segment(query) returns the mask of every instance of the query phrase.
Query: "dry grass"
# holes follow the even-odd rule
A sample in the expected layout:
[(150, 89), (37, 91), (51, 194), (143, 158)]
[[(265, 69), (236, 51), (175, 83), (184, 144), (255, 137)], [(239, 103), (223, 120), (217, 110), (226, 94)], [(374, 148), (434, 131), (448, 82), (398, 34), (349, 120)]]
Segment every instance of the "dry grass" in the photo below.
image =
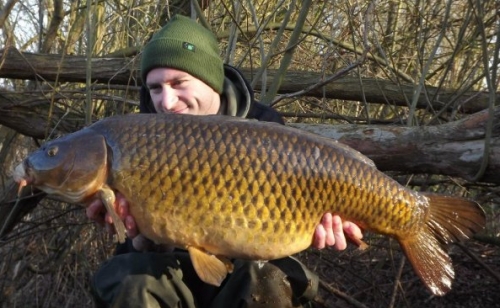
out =
[(95, 227), (89, 222), (81, 208), (73, 206), (63, 206), (59, 202), (43, 201), (10, 235), (6, 241), (0, 243), (0, 285), (1, 291), (0, 296), (1, 307), (92, 307), (92, 298), (89, 285), (90, 277), (102, 262), (110, 256), (113, 248), (111, 241), (105, 237), (103, 232)]
[(302, 260), (318, 273), (323, 281), (319, 302), (326, 307), (462, 307), (500, 307), (500, 294), (498, 290), (500, 283), (484, 266), (488, 267), (499, 275), (500, 271), (500, 248), (472, 241), (468, 243), (468, 250), (478, 257), (484, 264), (481, 264), (472, 259), (457, 246), (451, 246), (450, 254), (454, 262), (456, 276), (452, 291), (442, 297), (433, 297), (423, 285), (401, 253), (395, 241), (384, 238), (375, 237), (371, 240), (371, 247), (365, 251), (361, 251), (351, 248), (344, 252), (339, 252), (330, 250), (325, 252), (311, 251), (302, 253)]

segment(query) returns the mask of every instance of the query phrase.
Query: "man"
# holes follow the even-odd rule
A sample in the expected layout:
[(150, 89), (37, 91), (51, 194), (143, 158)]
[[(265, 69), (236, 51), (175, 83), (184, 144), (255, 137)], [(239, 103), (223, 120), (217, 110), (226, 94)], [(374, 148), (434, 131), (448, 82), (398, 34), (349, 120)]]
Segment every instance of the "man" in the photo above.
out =
[[(133, 217), (129, 215), (127, 201), (118, 194), (116, 210), (124, 221), (129, 238), (133, 238), (132, 246), (120, 246), (115, 257), (106, 262), (96, 274), (93, 281), (97, 304), (102, 306), (129, 307), (282, 307), (311, 306), (311, 301), (316, 294), (318, 283), (316, 275), (307, 270), (301, 263), (291, 257), (264, 263), (236, 260), (234, 272), (218, 287), (207, 285), (198, 278), (185, 251), (172, 251), (164, 247), (160, 250), (139, 235)], [(253, 91), (239, 71), (230, 66), (224, 66), (219, 56), (218, 44), (212, 33), (189, 18), (175, 15), (152, 39), (144, 48), (141, 63), (141, 75), (145, 85), (141, 90), (140, 111), (147, 113), (161, 112), (168, 113), (182, 113), (198, 115), (220, 114), (284, 123), (282, 118), (276, 111), (253, 100)], [(342, 226), (348, 235), (354, 238), (362, 238), (358, 227), (351, 223), (342, 223), (339, 217), (326, 213), (314, 234), (313, 247), (322, 248), (326, 245), (335, 245), (337, 249), (344, 249), (346, 244)], [(111, 225), (110, 216), (103, 216), (104, 206), (97, 200), (87, 208), (87, 216), (99, 222), (107, 222), (108, 229)]]

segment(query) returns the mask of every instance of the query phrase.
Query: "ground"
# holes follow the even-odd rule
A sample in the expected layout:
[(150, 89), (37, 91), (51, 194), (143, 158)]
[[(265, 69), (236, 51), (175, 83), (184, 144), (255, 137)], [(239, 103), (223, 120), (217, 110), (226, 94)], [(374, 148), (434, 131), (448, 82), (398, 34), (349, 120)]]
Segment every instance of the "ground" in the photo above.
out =
[(466, 248), (472, 257), (458, 246), (452, 246), (450, 252), (455, 270), (455, 279), (451, 291), (444, 296), (432, 296), (415, 274), (411, 266), (405, 261), (398, 281), (397, 274), (401, 266), (402, 255), (394, 241), (389, 241), (385, 239), (377, 239), (368, 250), (362, 252), (352, 248), (345, 252), (337, 252), (332, 250), (323, 252), (311, 250), (300, 255), (301, 259), (310, 267), (315, 269), (324, 283), (320, 290), (319, 302), (325, 307), (416, 307), (439, 308), (450, 307), (465, 308), (488, 307), (500, 307), (500, 248), (475, 241), (468, 241)]

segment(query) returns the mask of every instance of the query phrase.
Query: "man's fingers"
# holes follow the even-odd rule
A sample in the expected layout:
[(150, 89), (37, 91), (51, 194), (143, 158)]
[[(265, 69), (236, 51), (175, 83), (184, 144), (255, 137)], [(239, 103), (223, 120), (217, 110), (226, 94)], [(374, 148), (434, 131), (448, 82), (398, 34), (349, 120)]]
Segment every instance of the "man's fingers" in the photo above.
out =
[(321, 224), (320, 224), (316, 227), (313, 241), (313, 247), (318, 248), (316, 249), (321, 249), (325, 248), (325, 244), (326, 232), (324, 226)]
[(132, 239), (136, 237), (139, 233), (136, 226), (134, 218), (131, 216), (127, 216), (125, 219), (125, 225), (127, 232), (128, 237), (132, 238)]
[[(94, 200), (87, 206), (86, 210), (86, 214), (89, 219), (96, 221), (99, 225), (103, 226), (110, 235), (114, 235), (116, 232), (114, 225), (115, 223), (112, 218), (106, 210), (101, 200)], [(123, 220), (125, 227), (128, 236), (132, 238), (136, 237), (139, 233), (134, 219), (130, 214), (128, 202), (122, 194), (116, 193), (115, 197), (115, 201), (113, 207), (116, 212), (121, 220)]]
[(346, 220), (343, 224), (343, 227), (344, 233), (348, 235), (349, 237), (357, 239), (362, 239), (363, 237), (363, 235), (361, 229), (355, 224), (351, 222), (347, 221)]
[(90, 219), (91, 219), (95, 220), (96, 216), (96, 210), (94, 205), (93, 207), (91, 203), (85, 210), (86, 210), (86, 216)]
[(120, 218), (124, 219), (128, 216), (130, 215), (129, 212), (128, 202), (126, 200), (123, 196), (119, 197), (117, 195), (117, 197), (116, 201), (118, 210), (117, 211)]
[(90, 219), (94, 220), (97, 224), (103, 225), (104, 223), (103, 207), (102, 203), (98, 200), (96, 200), (92, 202), (86, 207), (86, 216)]
[(106, 212), (105, 217), (104, 219), (106, 224), (110, 224), (111, 225), (113, 224), (113, 220), (111, 216), (108, 212)]
[[(336, 215), (331, 218), (332, 220), (332, 224), (331, 224), (333, 236), (334, 238), (333, 242), (337, 250), (342, 250), (346, 249), (347, 245), (344, 233), (342, 221), (340, 217), (341, 216)], [(334, 245), (328, 242), (329, 238), (327, 233), (327, 244), (332, 245)]]
[(347, 244), (346, 237), (351, 238), (355, 244), (362, 245), (366, 245), (361, 240), (363, 236), (360, 228), (355, 224), (348, 221), (343, 222), (339, 215), (333, 215), (330, 213), (323, 214), (323, 216), (320, 224), (316, 227), (314, 236), (312, 246), (318, 249), (322, 249), (328, 246), (333, 246), (338, 250), (343, 250), (347, 248)]
[(334, 233), (333, 218), (331, 213), (327, 213), (323, 215), (323, 216), (321, 224), (324, 228), (326, 233), (325, 236), (325, 243), (327, 246), (331, 246), (335, 245), (336, 241), (336, 239)]

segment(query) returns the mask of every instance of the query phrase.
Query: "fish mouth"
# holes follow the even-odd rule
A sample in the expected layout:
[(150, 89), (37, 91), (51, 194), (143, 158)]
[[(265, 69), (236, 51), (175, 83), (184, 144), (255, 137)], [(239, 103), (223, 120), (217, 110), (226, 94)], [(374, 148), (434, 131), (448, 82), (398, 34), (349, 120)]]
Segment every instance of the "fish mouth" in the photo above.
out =
[(31, 169), (30, 166), (29, 162), (26, 160), (17, 165), (13, 173), (13, 178), (15, 182), (20, 183), (24, 183), (25, 185), (32, 184), (35, 180), (33, 176), (31, 175), (29, 170)]
[(26, 160), (22, 162), (14, 169), (13, 176), (13, 178), (16, 183), (18, 183), (18, 195), (20, 195), (22, 189), (27, 186), (33, 183), (34, 181), (34, 177), (28, 174), (30, 169), (27, 160)]

